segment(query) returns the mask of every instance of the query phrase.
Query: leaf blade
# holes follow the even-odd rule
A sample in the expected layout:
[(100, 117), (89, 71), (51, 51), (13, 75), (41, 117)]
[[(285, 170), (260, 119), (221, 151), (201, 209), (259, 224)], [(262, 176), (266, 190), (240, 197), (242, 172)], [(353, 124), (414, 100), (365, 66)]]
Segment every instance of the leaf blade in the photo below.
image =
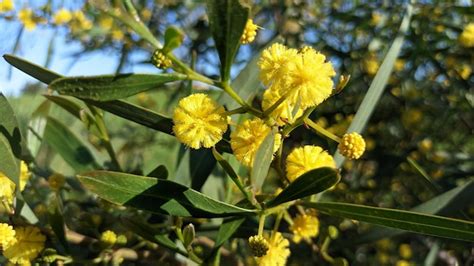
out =
[(320, 202), (318, 203), (303, 203), (304, 206), (314, 208), (320, 212), (331, 215), (349, 219), (353, 219), (378, 225), (400, 229), (412, 232), (448, 238), (474, 242), (474, 223), (467, 221), (420, 213), (408, 211), (367, 206), (347, 203)]

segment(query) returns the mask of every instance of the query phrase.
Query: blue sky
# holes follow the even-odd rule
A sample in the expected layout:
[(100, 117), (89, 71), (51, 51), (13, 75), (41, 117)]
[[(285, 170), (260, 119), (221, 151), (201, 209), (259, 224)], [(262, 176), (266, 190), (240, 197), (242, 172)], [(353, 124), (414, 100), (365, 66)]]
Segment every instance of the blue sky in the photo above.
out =
[[(49, 68), (58, 73), (71, 76), (109, 74), (114, 72), (120, 55), (112, 51), (108, 52), (101, 51), (88, 54), (84, 56), (77, 62), (73, 62), (74, 58), (71, 55), (81, 50), (81, 45), (77, 42), (66, 42), (66, 29), (61, 29), (57, 31), (46, 25), (40, 25), (33, 31), (23, 31), (19, 48), (15, 55), (40, 65), (44, 65), (46, 59), (48, 47), (51, 40), (54, 36), (54, 53)], [(36, 80), (18, 70), (13, 68), (10, 76), (10, 65), (2, 58), (0, 58), (0, 91), (9, 96), (16, 96), (20, 94), (23, 87), (28, 83), (34, 82)], [(21, 26), (18, 22), (8, 21), (0, 17), (0, 55), (11, 54), (14, 48), (16, 39)], [(156, 72), (152, 66), (140, 65), (135, 65), (126, 69), (127, 72)], [(65, 1), (67, 8), (78, 9), (78, 1)], [(15, 1), (16, 11), (23, 6), (27, 5), (26, 1)], [(29, 1), (28, 5), (34, 7), (40, 5), (45, 1)], [(136, 54), (131, 58), (138, 60), (143, 59), (148, 55)]]

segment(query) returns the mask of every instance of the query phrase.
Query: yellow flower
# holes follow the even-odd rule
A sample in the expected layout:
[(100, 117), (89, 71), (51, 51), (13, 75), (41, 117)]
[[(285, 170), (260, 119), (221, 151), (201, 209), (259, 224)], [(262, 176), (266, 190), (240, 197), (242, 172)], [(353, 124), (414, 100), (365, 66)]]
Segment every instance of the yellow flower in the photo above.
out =
[[(10, 205), (13, 201), (13, 200), (15, 193), (15, 184), (12, 180), (2, 173), (0, 171), (0, 198), (4, 198)], [(23, 191), (31, 175), (25, 162), (21, 160), (20, 169), (20, 191)]]
[(303, 239), (308, 241), (312, 238), (317, 236), (319, 232), (319, 222), (318, 218), (312, 215), (304, 214), (299, 214), (293, 219), (293, 223), (290, 227), (290, 229), (294, 235), (292, 240), (296, 243), (299, 243)]
[(338, 146), (338, 151), (339, 149), (340, 154), (349, 159), (357, 159), (361, 157), (365, 150), (366, 146), (365, 141), (361, 135), (355, 132), (351, 132), (353, 133), (348, 133), (344, 134), (344, 135)]
[(153, 54), (152, 58), (151, 59), (152, 64), (158, 68), (162, 69), (166, 69), (172, 66), (172, 61), (168, 58), (166, 54), (165, 54), (159, 49), (157, 49)]
[(152, 11), (150, 9), (146, 8), (141, 10), (141, 17), (143, 21), (149, 21), (152, 16)]
[(404, 260), (399, 260), (398, 262), (397, 260), (396, 266), (409, 266), (413, 265), (408, 261)]
[(8, 248), (8, 247), (16, 242), (15, 233), (16, 235), (16, 233), (12, 226), (9, 225), (5, 223), (0, 223), (0, 250), (4, 250)]
[(110, 16), (101, 16), (99, 19), (99, 23), (98, 23), (100, 27), (106, 30), (111, 30), (113, 26), (114, 22), (114, 19)]
[(8, 12), (13, 10), (14, 8), (14, 4), (13, 0), (4, 0), (0, 2), (0, 13)]
[[(269, 116), (274, 119), (279, 126), (285, 125), (287, 123), (291, 123), (303, 114), (303, 110), (299, 107), (296, 111), (294, 105), (290, 104), (289, 100), (284, 100)], [(263, 110), (267, 110), (269, 108), (274, 104), (282, 97), (278, 91), (272, 90), (265, 90), (263, 95), (262, 106)], [(294, 115), (295, 110), (296, 113)]]
[(472, 69), (469, 64), (463, 63), (465, 64), (460, 65), (457, 71), (459, 71), (458, 72), (462, 79), (467, 80), (468, 80), (472, 72)]
[(473, 47), (474, 47), (474, 23), (468, 23), (470, 24), (466, 25), (462, 33), (460, 34), (459, 39), (458, 39), (462, 47), (463, 46), (468, 48)]
[[(240, 124), (231, 135), (230, 144), (235, 156), (239, 162), (248, 167), (252, 167), (253, 165), (255, 155), (258, 149), (265, 138), (271, 131), (271, 128), (267, 125), (260, 119), (256, 118), (251, 120), (247, 120)], [(278, 149), (281, 144), (281, 136), (276, 133), (274, 143), (274, 152)]]
[(122, 29), (117, 28), (119, 29), (116, 29), (112, 30), (111, 35), (112, 39), (117, 40), (115, 41), (119, 41), (123, 40), (124, 36), (124, 34), (122, 30)]
[(68, 23), (72, 18), (72, 13), (68, 10), (64, 8), (58, 10), (54, 16), (53, 15), (53, 20), (56, 25), (62, 25)]
[(306, 146), (295, 148), (288, 156), (286, 160), (286, 166), (287, 178), (292, 182), (305, 173), (309, 171), (317, 168), (326, 167), (336, 168), (336, 164), (332, 156), (330, 155), (319, 146), (306, 145)]
[(333, 88), (333, 82), (332, 78), (336, 74), (332, 65), (330, 62), (326, 62), (326, 57), (322, 54), (311, 48), (308, 47), (299, 53), (288, 62), (286, 64), (283, 69), (283, 73), (286, 74), (283, 82), (274, 84), (269, 88), (278, 90), (281, 95), (289, 94), (288, 100), (294, 105), (299, 105), (303, 110), (320, 104), (331, 95)]
[(16, 242), (4, 250), (3, 254), (11, 263), (16, 264), (28, 264), (31, 260), (35, 259), (38, 255), (43, 249), (46, 238), (40, 231), (37, 227), (31, 226), (24, 227), (20, 227), (15, 229), (16, 233)]
[(72, 31), (75, 32), (82, 30), (85, 31), (91, 29), (93, 25), (92, 23), (85, 15), (81, 10), (76, 10), (78, 11), (74, 11), (72, 15), (71, 28)]
[(399, 247), (399, 252), (400, 256), (404, 259), (410, 259), (412, 256), (412, 250), (410, 245), (408, 244), (401, 244)]
[(227, 118), (224, 107), (220, 105), (215, 101), (205, 94), (197, 93), (189, 96), (180, 100), (177, 107), (174, 112), (173, 119), (174, 125), (173, 130), (178, 140), (192, 148), (197, 149), (202, 147), (209, 148), (213, 146), (222, 139), (223, 134), (227, 131)]
[(271, 239), (266, 238), (269, 244), (269, 248), (265, 256), (258, 258), (258, 266), (282, 266), (286, 265), (287, 260), (290, 254), (289, 245), (289, 241), (283, 237), (281, 233), (277, 232), (272, 235)]
[(401, 59), (397, 59), (394, 64), (394, 70), (398, 72), (402, 71), (404, 69), (406, 62), (405, 64), (405, 60)]
[(275, 43), (268, 48), (263, 51), (258, 63), (260, 70), (260, 78), (263, 84), (267, 86), (278, 81), (284, 76), (283, 73), (284, 68), (283, 66), (289, 62), (293, 57), (297, 56), (297, 50), (293, 49), (289, 49), (285, 46), (279, 43)]
[(112, 231), (111, 230), (107, 230), (101, 234), (100, 241), (108, 246), (112, 246), (116, 243), (117, 239), (117, 235)]
[(254, 24), (252, 19), (248, 19), (245, 27), (241, 37), (240, 39), (240, 43), (242, 44), (246, 44), (250, 43), (255, 39), (257, 32), (258, 26), (255, 24)]
[(372, 12), (371, 17), (371, 19), (370, 24), (374, 26), (378, 25), (381, 22), (382, 18), (382, 14), (381, 14), (378, 12)]
[(36, 27), (36, 23), (34, 20), (33, 16), (33, 12), (31, 9), (27, 8), (23, 9), (21, 9), (18, 13), (18, 18), (22, 23), (24, 26), (26, 30), (31, 31), (29, 30), (34, 30)]
[(249, 238), (249, 246), (253, 255), (256, 257), (261, 257), (265, 255), (269, 249), (269, 245), (267, 241), (263, 236), (259, 235), (254, 235)]
[(363, 64), (363, 70), (370, 76), (374, 76), (377, 72), (379, 68), (379, 64), (376, 57), (372, 55), (364, 59)]

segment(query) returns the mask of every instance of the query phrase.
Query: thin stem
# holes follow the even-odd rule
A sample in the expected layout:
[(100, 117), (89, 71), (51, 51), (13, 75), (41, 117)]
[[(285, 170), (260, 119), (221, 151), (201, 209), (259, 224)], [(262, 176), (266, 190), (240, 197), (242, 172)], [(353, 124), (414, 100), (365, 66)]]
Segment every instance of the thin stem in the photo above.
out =
[(92, 112), (95, 118), (96, 125), (99, 130), (101, 139), (103, 145), (110, 157), (111, 161), (112, 164), (115, 169), (121, 171), (121, 168), (110, 140), (110, 137), (101, 112), (94, 107), (93, 106), (89, 106), (89, 108)]
[(304, 121), (304, 122), (312, 128), (318, 133), (338, 143), (342, 140), (337, 136), (331, 132), (327, 130), (315, 123), (311, 120), (309, 118), (305, 118)]
[(266, 215), (263, 213), (262, 213), (259, 218), (259, 222), (258, 235), (261, 236), (263, 235), (264, 226), (265, 222)]
[(280, 225), (280, 223), (284, 214), (284, 211), (282, 211), (278, 213), (276, 220), (274, 225), (273, 232), (277, 232)]
[(263, 115), (265, 117), (267, 117), (276, 109), (284, 102), (290, 93), (292, 91), (288, 92), (282, 96), (271, 106), (268, 109), (264, 110)]
[(219, 82), (215, 85), (217, 85), (221, 88), (232, 98), (249, 112), (256, 116), (260, 118), (263, 118), (263, 113), (258, 110), (254, 108), (244, 101), (232, 88), (228, 82)]
[(294, 123), (283, 128), (282, 133), (282, 137), (284, 138), (288, 136), (292, 131), (304, 123), (304, 119), (308, 118), (310, 114), (314, 111), (316, 107), (312, 107), (307, 109), (306, 109), (301, 117), (298, 118)]
[(324, 240), (323, 243), (321, 247), (321, 251), (320, 251), (322, 258), (332, 264), (334, 262), (334, 258), (333, 258), (327, 253), (331, 239), (328, 235)]
[(246, 112), (247, 111), (246, 108), (242, 107), (241, 107), (231, 110), (225, 112), (224, 115), (228, 116), (236, 114), (242, 114)]

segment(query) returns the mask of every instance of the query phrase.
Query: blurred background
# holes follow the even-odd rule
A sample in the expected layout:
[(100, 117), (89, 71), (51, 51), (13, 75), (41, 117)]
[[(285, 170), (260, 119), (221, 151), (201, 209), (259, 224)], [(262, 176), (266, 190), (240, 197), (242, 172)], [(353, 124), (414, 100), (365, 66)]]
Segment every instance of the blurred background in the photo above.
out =
[[(343, 180), (328, 196), (339, 201), (402, 209), (410, 209), (442, 193), (467, 184), (474, 176), (474, 34), (474, 7), (471, 1), (460, 1), (418, 1), (413, 4), (414, 12), (402, 49), (381, 99), (364, 133), (368, 149), (362, 160), (346, 162), (343, 166)], [(343, 91), (322, 104), (311, 118), (338, 136), (345, 133), (397, 33), (408, 1), (331, 1), (275, 0), (271, 1), (253, 1), (252, 18), (261, 28), (254, 43), (240, 47), (232, 73), (234, 78), (260, 50), (276, 38), (291, 47), (299, 48), (307, 44), (323, 52), (334, 65), (338, 75), (351, 75), (350, 81)], [(67, 76), (108, 74), (134, 72), (153, 73), (160, 71), (150, 64), (151, 48), (135, 34), (97, 9), (105, 1), (12, 1), (0, 0), (0, 54), (14, 54)], [(400, 235), (390, 238), (382, 238), (387, 234), (372, 231), (367, 225), (327, 218), (322, 224), (336, 224), (341, 232), (339, 241), (333, 251), (357, 265), (421, 265), (426, 261), (433, 247), (437, 248), (436, 265), (474, 265), (474, 250), (472, 244), (413, 235)], [(211, 76), (218, 75), (219, 62), (208, 26), (204, 1), (152, 0), (136, 0), (136, 4), (141, 16), (155, 35), (161, 39), (166, 28), (172, 24), (182, 28), (186, 36), (184, 44), (174, 52), (186, 62), (191, 62), (198, 72)], [(182, 147), (172, 139), (120, 120), (114, 120), (110, 125), (114, 143), (119, 149), (119, 159), (127, 163), (128, 170), (147, 172), (157, 166), (154, 158), (161, 158), (171, 175), (184, 172), (182, 164), (170, 158), (183, 152)], [(41, 94), (46, 93), (45, 86), (17, 70), (12, 69), (4, 60), (0, 60), (0, 91), (9, 96), (25, 127), (30, 116), (43, 99)], [(132, 98), (135, 103), (169, 115), (176, 100), (186, 95), (185, 84), (178, 84), (169, 90), (141, 94)], [(473, 197), (467, 197), (441, 214), (468, 219), (474, 218)], [(302, 128), (293, 133), (293, 142), (321, 144), (333, 152), (336, 146)], [(300, 266), (313, 255), (312, 250), (298, 244), (290, 262)], [(60, 158), (45, 156), (39, 163), (50, 166), (58, 172), (72, 172)], [(79, 127), (73, 118), (57, 110), (53, 114), (66, 123)], [(263, 89), (255, 88), (254, 103), (259, 105)], [(94, 145), (94, 139), (82, 130), (82, 135)], [(200, 89), (198, 84), (192, 89)]]

